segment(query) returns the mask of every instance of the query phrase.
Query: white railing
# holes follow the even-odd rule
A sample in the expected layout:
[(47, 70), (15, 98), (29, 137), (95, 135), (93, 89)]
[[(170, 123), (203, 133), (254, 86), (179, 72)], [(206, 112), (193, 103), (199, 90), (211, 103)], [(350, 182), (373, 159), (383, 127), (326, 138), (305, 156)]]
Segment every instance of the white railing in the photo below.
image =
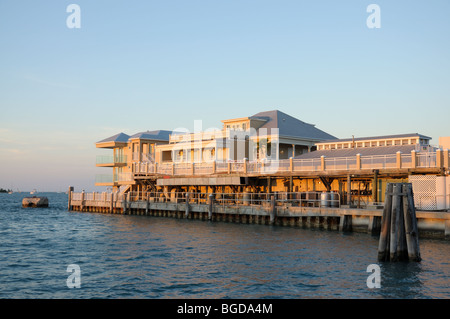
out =
[(422, 167), (427, 168), (432, 167), (436, 167), (436, 152), (430, 152), (428, 153), (418, 153), (417, 156), (417, 167)]
[[(132, 163), (132, 169), (133, 173), (172, 175), (208, 175), (218, 173), (226, 173), (271, 174), (279, 172), (314, 172), (324, 170), (329, 171), (371, 169), (381, 169), (412, 168), (414, 162), (411, 154), (400, 154), (400, 163), (398, 154), (384, 155), (360, 156), (358, 161), (358, 156), (348, 157), (301, 159), (269, 160), (255, 161), (230, 161), (226, 162), (220, 161), (215, 162), (189, 163), (164, 163), (158, 164), (146, 162), (142, 162)], [(436, 167), (436, 153), (420, 153), (416, 155), (416, 167)]]
[(213, 164), (211, 163), (195, 163), (194, 166), (194, 174), (197, 175), (205, 175), (213, 173)]
[(176, 163), (178, 164), (174, 164), (174, 175), (188, 175), (192, 174), (192, 164), (190, 163)]
[(395, 154), (391, 155), (381, 155), (365, 156), (361, 156), (361, 169), (377, 169), (396, 168), (397, 164), (397, 157)]
[(113, 200), (118, 201), (136, 202), (143, 201), (174, 203), (186, 203), (187, 200), (191, 204), (209, 204), (212, 195), (212, 200), (216, 206), (232, 207), (233, 206), (261, 206), (270, 207), (273, 196), (275, 206), (294, 206), (339, 208), (341, 200), (338, 192), (286, 192), (264, 193), (219, 193), (171, 192), (141, 192), (133, 191), (120, 196), (116, 193), (76, 193), (72, 192), (72, 201), (84, 199), (85, 203), (89, 201), (98, 201), (111, 202), (111, 196), (114, 196)]
[(356, 169), (356, 157), (336, 157), (334, 158), (325, 158), (325, 166), (327, 170), (351, 170)]
[(293, 162), (293, 170), (294, 172), (299, 171), (317, 171), (321, 170), (321, 159), (319, 158), (315, 158), (311, 159), (294, 159)]

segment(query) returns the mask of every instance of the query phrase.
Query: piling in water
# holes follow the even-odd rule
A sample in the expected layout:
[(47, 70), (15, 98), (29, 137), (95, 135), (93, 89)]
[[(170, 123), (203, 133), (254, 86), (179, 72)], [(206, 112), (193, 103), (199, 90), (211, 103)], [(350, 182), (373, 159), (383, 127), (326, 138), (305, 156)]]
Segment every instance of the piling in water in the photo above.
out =
[(378, 261), (402, 261), (404, 260), (417, 261), (421, 260), (419, 248), (418, 237), (417, 219), (416, 218), (412, 188), (412, 184), (408, 183), (388, 183), (386, 190), (386, 197), (382, 220), (378, 251)]

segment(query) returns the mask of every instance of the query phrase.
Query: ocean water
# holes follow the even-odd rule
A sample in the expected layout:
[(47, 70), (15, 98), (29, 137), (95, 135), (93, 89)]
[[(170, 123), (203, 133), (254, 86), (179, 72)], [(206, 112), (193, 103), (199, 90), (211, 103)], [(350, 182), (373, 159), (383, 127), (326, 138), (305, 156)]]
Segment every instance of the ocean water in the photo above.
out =
[[(0, 194), (0, 298), (24, 299), (81, 299), (99, 298), (118, 299), (126, 298), (151, 299), (190, 298), (202, 299), (247, 298), (256, 299), (264, 298), (303, 299), (309, 298), (346, 299), (399, 299), (445, 299), (450, 298), (450, 241), (420, 238), (421, 262), (379, 263), (377, 259), (378, 238), (368, 234), (356, 233), (345, 234), (335, 231), (304, 229), (296, 227), (239, 224), (142, 216), (132, 216), (71, 212), (67, 212), (67, 195), (63, 193), (41, 193), (40, 196), (47, 196), (51, 205), (47, 208), (21, 208), (21, 200), (29, 193)], [(366, 281), (371, 274), (367, 269), (373, 263), (380, 267), (381, 288), (369, 288)], [(74, 273), (67, 267), (74, 264), (79, 267), (77, 281), (72, 280)], [(80, 288), (70, 288), (70, 283), (80, 283)]]

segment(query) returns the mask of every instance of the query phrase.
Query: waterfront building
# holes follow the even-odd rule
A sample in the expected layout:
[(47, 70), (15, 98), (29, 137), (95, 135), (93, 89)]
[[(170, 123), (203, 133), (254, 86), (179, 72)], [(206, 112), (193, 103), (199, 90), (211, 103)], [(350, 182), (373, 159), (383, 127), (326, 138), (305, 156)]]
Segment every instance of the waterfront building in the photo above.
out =
[(122, 186), (122, 190), (126, 189), (128, 185), (136, 185), (134, 173), (158, 173), (158, 166), (161, 173), (171, 175), (174, 165), (178, 171), (190, 172), (193, 164), (208, 167), (215, 163), (234, 163), (264, 161), (276, 161), (285, 159), (314, 150), (316, 143), (325, 140), (335, 139), (335, 137), (317, 128), (312, 124), (306, 123), (278, 110), (257, 113), (253, 116), (222, 120), (223, 126), (222, 130), (194, 132), (169, 131), (165, 130), (141, 132), (131, 136), (120, 133), (95, 143), (97, 148), (113, 149), (113, 156), (97, 156), (97, 166), (113, 168), (113, 174), (99, 174), (96, 179), (96, 186), (112, 186), (116, 190)]
[[(278, 110), (273, 110), (246, 117), (222, 120), (222, 129), (209, 130), (196, 132), (163, 130), (142, 132), (131, 136), (121, 133), (95, 143), (98, 148), (113, 149), (113, 155), (97, 157), (97, 166), (112, 168), (112, 174), (97, 176), (96, 185), (112, 187), (114, 192), (122, 194), (129, 192), (160, 192), (166, 196), (172, 192), (181, 193), (190, 191), (200, 193), (280, 193), (333, 192), (339, 194), (341, 205), (354, 206), (375, 206), (383, 202), (386, 185), (390, 182), (412, 182), (418, 196), (417, 203), (429, 209), (437, 210), (450, 208), (450, 181), (448, 177), (449, 159), (449, 150), (430, 145), (430, 137), (418, 133), (339, 139), (311, 124), (306, 123)], [(447, 143), (448, 139), (442, 138), (440, 142)]]

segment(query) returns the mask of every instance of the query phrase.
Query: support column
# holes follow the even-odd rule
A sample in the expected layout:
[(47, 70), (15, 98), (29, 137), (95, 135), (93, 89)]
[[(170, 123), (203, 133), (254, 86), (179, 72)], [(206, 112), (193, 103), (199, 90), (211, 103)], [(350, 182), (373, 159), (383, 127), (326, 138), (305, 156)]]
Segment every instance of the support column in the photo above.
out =
[(351, 205), (351, 177), (349, 174), (347, 177), (347, 204), (350, 205)]
[(374, 170), (374, 176), (372, 186), (372, 201), (374, 202), (378, 202), (378, 170)]
[(208, 210), (208, 220), (212, 220), (213, 204), (214, 199), (214, 195), (212, 194), (209, 195)]
[(289, 181), (289, 192), (292, 193), (293, 191), (293, 177), (291, 174)]

